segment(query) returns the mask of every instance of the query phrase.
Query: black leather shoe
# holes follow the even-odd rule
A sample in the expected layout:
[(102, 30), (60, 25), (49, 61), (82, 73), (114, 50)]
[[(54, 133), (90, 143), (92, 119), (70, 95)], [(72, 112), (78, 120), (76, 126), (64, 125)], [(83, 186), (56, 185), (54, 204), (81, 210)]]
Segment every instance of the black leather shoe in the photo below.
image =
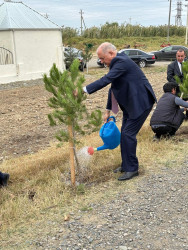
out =
[(117, 179), (120, 181), (128, 180), (134, 177), (139, 175), (138, 171), (133, 171), (135, 172), (126, 172), (121, 176)]
[(9, 178), (9, 174), (5, 173), (3, 173), (3, 176), (0, 181), (0, 185), (3, 186), (7, 186), (7, 185)]
[(125, 172), (122, 168), (123, 167), (119, 167), (116, 169), (112, 171), (115, 173), (122, 172), (120, 173)]

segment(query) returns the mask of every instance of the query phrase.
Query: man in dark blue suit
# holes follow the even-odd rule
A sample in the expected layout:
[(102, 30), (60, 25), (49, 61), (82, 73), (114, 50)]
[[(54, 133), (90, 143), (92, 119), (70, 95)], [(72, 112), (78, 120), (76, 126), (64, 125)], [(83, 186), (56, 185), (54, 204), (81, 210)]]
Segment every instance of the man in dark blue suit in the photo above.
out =
[[(186, 54), (184, 50), (183, 49), (179, 49), (176, 54), (176, 60), (170, 64), (168, 65), (167, 72), (167, 80), (176, 84), (177, 86), (176, 90), (176, 94), (180, 95), (180, 91), (179, 86), (175, 79), (175, 76), (178, 76), (182, 84), (184, 76), (182, 70), (182, 63), (187, 60), (186, 58)], [(186, 120), (188, 120), (188, 111), (186, 111)], [(184, 98), (183, 100), (187, 101), (188, 99), (188, 98)]]
[(176, 54), (176, 60), (170, 64), (168, 65), (167, 72), (167, 79), (169, 82), (173, 82), (177, 84), (178, 87), (178, 84), (175, 79), (174, 77), (177, 76), (180, 78), (181, 82), (183, 82), (183, 76), (182, 67), (182, 63), (185, 61), (186, 55), (185, 51), (183, 49), (179, 49)]
[(138, 175), (138, 160), (136, 156), (136, 151), (137, 143), (136, 136), (150, 112), (154, 103), (157, 100), (150, 84), (141, 69), (124, 53), (118, 53), (114, 45), (106, 42), (100, 45), (97, 50), (98, 56), (102, 63), (103, 63), (110, 68), (109, 72), (102, 78), (86, 86), (84, 91), (91, 94), (101, 89), (111, 83), (111, 87), (108, 94), (107, 108), (105, 116), (105, 121), (110, 115), (110, 110), (114, 109), (112, 99), (115, 98), (119, 106), (123, 112), (123, 119), (121, 131), (121, 149), (122, 163), (120, 167), (113, 172), (124, 172), (123, 175), (118, 178), (119, 181), (130, 179), (133, 177)]

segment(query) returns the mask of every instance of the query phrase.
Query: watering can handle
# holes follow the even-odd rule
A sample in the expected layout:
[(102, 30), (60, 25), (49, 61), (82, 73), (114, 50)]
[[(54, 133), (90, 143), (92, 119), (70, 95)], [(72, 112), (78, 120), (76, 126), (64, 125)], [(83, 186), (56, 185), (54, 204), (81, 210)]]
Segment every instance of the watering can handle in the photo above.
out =
[[(110, 116), (107, 120), (108, 123), (109, 119), (113, 119), (114, 122), (116, 122), (116, 120), (114, 116)], [(103, 131), (105, 127), (106, 123), (105, 123), (101, 132), (103, 135)]]
[(110, 116), (107, 120), (108, 123), (109, 119), (111, 119), (112, 118), (115, 123), (116, 121), (116, 120), (114, 116)]

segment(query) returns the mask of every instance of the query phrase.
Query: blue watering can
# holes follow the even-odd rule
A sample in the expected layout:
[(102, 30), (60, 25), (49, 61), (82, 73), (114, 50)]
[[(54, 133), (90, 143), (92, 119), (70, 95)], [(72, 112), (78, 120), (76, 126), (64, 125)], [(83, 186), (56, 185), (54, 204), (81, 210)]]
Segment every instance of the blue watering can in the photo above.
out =
[[(95, 152), (93, 151), (98, 151), (102, 150), (109, 149), (111, 150), (116, 148), (120, 144), (120, 140), (121, 134), (117, 126), (116, 125), (116, 121), (114, 116), (110, 116), (107, 121), (101, 128), (99, 132), (99, 134), (104, 143), (104, 145), (99, 147), (95, 149), (94, 149), (91, 147), (88, 148), (88, 153), (92, 155)], [(109, 120), (112, 119), (114, 120)]]

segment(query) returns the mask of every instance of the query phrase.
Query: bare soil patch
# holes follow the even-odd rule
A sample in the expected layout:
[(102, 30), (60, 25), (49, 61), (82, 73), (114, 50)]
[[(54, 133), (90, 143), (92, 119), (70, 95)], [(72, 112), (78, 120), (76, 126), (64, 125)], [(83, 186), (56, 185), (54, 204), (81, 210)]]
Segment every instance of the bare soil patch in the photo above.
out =
[[(0, 125), (1, 123), (0, 136), (1, 140), (0, 147), (0, 160), (12, 158), (27, 154), (31, 154), (50, 146), (50, 142), (55, 142), (56, 140), (54, 137), (55, 131), (59, 130), (60, 126), (55, 127), (50, 127), (47, 115), (51, 110), (47, 103), (50, 96), (50, 94), (45, 90), (43, 82), (40, 78), (39, 80), (34, 80), (0, 85)], [(88, 109), (92, 110), (97, 108), (104, 111), (106, 104), (108, 86), (100, 91), (89, 96), (88, 95), (87, 103)], [(166, 72), (151, 72), (147, 69), (146, 75), (153, 87), (157, 97), (159, 98), (162, 93), (162, 87), (166, 80)], [(86, 85), (96, 79), (96, 75), (86, 75)], [(108, 69), (97, 69), (100, 71), (106, 73)], [(91, 74), (92, 70), (90, 70)]]
[[(50, 97), (50, 93), (46, 91), (42, 79), (23, 82), (18, 82), (0, 85), (0, 101), (1, 105), (0, 112), (0, 125), (1, 123), (0, 136), (1, 140), (0, 147), (0, 163), (4, 159), (8, 159), (27, 154), (31, 154), (50, 146), (50, 143), (58, 141), (54, 138), (55, 133), (62, 127), (60, 125), (55, 127), (50, 127), (47, 115), (52, 111), (48, 105), (48, 100)], [(97, 94), (93, 94), (87, 101), (88, 110), (93, 110), (94, 108), (103, 109), (105, 108), (104, 102), (106, 102), (106, 91), (104, 90)], [(91, 76), (86, 81), (87, 84), (95, 78)]]

